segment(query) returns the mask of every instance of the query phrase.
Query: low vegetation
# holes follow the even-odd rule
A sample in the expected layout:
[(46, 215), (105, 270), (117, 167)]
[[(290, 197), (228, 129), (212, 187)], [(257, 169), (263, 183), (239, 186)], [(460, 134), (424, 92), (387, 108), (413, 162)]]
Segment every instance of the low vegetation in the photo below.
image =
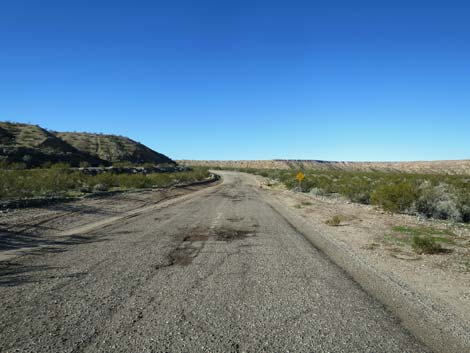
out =
[(387, 235), (384, 239), (388, 242), (397, 245), (409, 245), (417, 254), (435, 254), (447, 251), (442, 246), (442, 244), (455, 245), (456, 243), (457, 235), (449, 229), (444, 229), (432, 227), (420, 226), (396, 226), (392, 228), (392, 233)]
[(86, 193), (112, 190), (127, 189), (149, 188), (154, 187), (166, 187), (180, 183), (191, 182), (206, 179), (210, 174), (206, 168), (194, 168), (190, 170), (179, 172), (166, 173), (136, 174), (121, 174), (106, 172), (96, 175), (89, 175), (80, 171), (71, 169), (66, 165), (55, 165), (50, 168), (46, 169), (9, 170), (5, 169), (0, 169), (0, 200), (7, 200), (25, 198), (59, 196), (67, 196)]
[(434, 238), (430, 237), (422, 236), (413, 236), (412, 241), (412, 247), (415, 252), (419, 254), (434, 254), (439, 253), (443, 251), (441, 244), (437, 242)]
[[(304, 170), (305, 178), (302, 182), (302, 191), (318, 195), (342, 195), (353, 202), (376, 205), (387, 211), (420, 215), (424, 217), (447, 220), (458, 222), (470, 222), (470, 175), (419, 174), (380, 172), (317, 171)], [(295, 176), (299, 172), (294, 170), (254, 169), (241, 170), (273, 179), (285, 184), (288, 189), (295, 189), (299, 186)]]
[(338, 226), (340, 225), (342, 220), (340, 216), (336, 215), (329, 219), (325, 222), (325, 223), (331, 226)]
[(295, 208), (302, 209), (304, 207), (311, 206), (313, 205), (312, 202), (308, 201), (302, 201), (301, 203), (294, 206)]

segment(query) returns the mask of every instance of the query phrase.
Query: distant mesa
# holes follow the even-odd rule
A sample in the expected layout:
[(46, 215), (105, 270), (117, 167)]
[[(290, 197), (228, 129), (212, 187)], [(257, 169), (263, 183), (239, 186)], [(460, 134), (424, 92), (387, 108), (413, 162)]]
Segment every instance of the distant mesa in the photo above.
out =
[(188, 166), (203, 166), (213, 168), (246, 169), (296, 169), (349, 171), (366, 172), (399, 172), (423, 174), (441, 173), (448, 174), (470, 174), (470, 160), (421, 161), (411, 162), (360, 162), (338, 161), (279, 159), (273, 160), (182, 160), (176, 161), (180, 164)]
[(111, 135), (105, 135), (89, 133), (59, 132), (49, 131), (36, 125), (7, 122), (0, 122), (0, 160), (10, 163), (21, 163), (29, 167), (36, 167), (53, 163), (67, 163), (73, 166), (87, 165), (92, 166), (109, 166), (115, 163), (150, 164), (176, 164), (170, 158), (126, 137)]

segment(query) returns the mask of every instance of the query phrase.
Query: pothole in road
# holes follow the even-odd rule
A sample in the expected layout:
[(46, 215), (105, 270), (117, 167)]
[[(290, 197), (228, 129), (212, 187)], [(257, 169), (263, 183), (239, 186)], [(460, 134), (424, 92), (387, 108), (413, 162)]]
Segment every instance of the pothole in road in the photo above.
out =
[(193, 259), (198, 255), (204, 244), (194, 244), (197, 242), (203, 242), (209, 240), (209, 235), (198, 231), (191, 234), (183, 237), (182, 241), (179, 246), (170, 253), (170, 265), (177, 265), (186, 266), (192, 263)]
[(157, 269), (173, 266), (173, 265), (186, 266), (190, 265), (195, 258), (197, 257), (204, 246), (205, 241), (212, 239), (219, 241), (231, 242), (235, 240), (247, 238), (255, 236), (255, 232), (246, 230), (240, 230), (228, 228), (216, 228), (214, 229), (210, 229), (203, 231), (200, 229), (193, 230), (190, 234), (178, 239), (180, 239), (178, 246), (171, 251), (168, 255), (167, 261), (163, 264), (156, 266)]
[(225, 219), (231, 222), (239, 222), (243, 220), (245, 218), (241, 217), (230, 217)]
[(214, 235), (217, 240), (227, 241), (231, 241), (239, 239), (247, 238), (255, 236), (255, 233), (251, 231), (243, 230), (239, 230), (228, 228), (220, 228), (214, 230)]
[(177, 265), (186, 266), (192, 263), (193, 259), (198, 255), (199, 251), (200, 250), (195, 248), (189, 247), (179, 247), (175, 249), (170, 253), (170, 265), (168, 266)]
[(232, 193), (222, 192), (217, 195), (217, 196), (231, 200), (233, 202), (240, 202), (244, 200), (244, 199), (248, 199), (246, 194), (244, 193), (238, 193), (234, 194)]
[(183, 238), (183, 242), (187, 241), (192, 242), (201, 241), (205, 241), (209, 239), (209, 235), (208, 234), (198, 233), (193, 233), (195, 234), (188, 235)]

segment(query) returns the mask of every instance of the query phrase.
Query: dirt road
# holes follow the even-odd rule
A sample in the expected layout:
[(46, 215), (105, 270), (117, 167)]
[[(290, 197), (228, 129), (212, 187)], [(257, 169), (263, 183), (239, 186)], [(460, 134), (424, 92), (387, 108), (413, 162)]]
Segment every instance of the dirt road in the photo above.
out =
[(127, 217), (85, 234), (75, 234), (70, 237), (76, 240), (66, 247), (42, 249), (2, 264), (0, 275), (0, 352), (11, 352), (429, 352), (422, 344), (416, 341), (385, 308), (366, 293), (344, 272), (318, 251), (272, 207), (251, 176), (237, 173), (223, 172), (224, 183), (196, 193), (166, 207)]

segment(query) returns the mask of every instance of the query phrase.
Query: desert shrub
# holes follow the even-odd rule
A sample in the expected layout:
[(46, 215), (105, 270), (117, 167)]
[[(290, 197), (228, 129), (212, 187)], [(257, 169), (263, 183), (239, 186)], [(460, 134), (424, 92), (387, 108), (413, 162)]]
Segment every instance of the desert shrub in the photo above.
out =
[(342, 220), (340, 216), (336, 215), (330, 219), (325, 222), (327, 224), (331, 226), (338, 226), (340, 225)]
[(93, 186), (93, 191), (96, 192), (104, 192), (109, 190), (109, 188), (106, 184), (98, 183)]
[(134, 174), (132, 175), (119, 175), (117, 179), (118, 183), (120, 187), (129, 188), (148, 188), (153, 186), (152, 180), (145, 175), (141, 174)]
[(423, 183), (420, 188), (420, 194), (413, 207), (416, 212), (425, 216), (440, 219), (449, 219), (455, 221), (460, 221), (462, 217), (459, 207), (459, 201), (454, 187), (444, 183), (434, 186), (429, 183)]
[(433, 254), (438, 253), (443, 251), (443, 250), (441, 246), (434, 237), (414, 235), (412, 239), (412, 247), (415, 252), (419, 254)]
[(102, 173), (95, 176), (90, 177), (88, 180), (89, 180), (89, 184), (94, 188), (95, 185), (100, 184), (104, 185), (107, 189), (109, 189), (113, 187), (117, 187), (119, 186), (119, 182), (118, 181), (119, 176), (118, 174), (110, 173)]
[(83, 193), (90, 193), (92, 192), (92, 188), (87, 184), (84, 184), (79, 187), (79, 191)]
[(384, 210), (395, 212), (404, 212), (410, 209), (417, 197), (418, 193), (417, 188), (409, 182), (405, 181), (397, 184), (387, 184), (378, 186), (373, 192), (371, 196), (371, 200), (373, 204), (380, 205)]
[[(395, 172), (360, 172), (329, 170), (324, 171), (312, 170), (304, 170), (305, 178), (302, 182), (302, 191), (318, 195), (332, 195), (339, 194), (346, 197), (351, 201), (366, 204), (373, 203), (391, 212), (403, 212), (423, 215), (440, 219), (447, 219), (455, 221), (462, 220), (470, 223), (470, 177), (463, 175), (426, 174), (399, 173)], [(295, 177), (297, 170), (240, 169), (238, 169), (242, 171), (265, 176), (283, 183), (289, 189), (298, 189), (298, 183)]]
[(257, 174), (264, 177), (270, 177), (270, 172), (269, 172), (266, 170), (262, 170)]
[(11, 199), (48, 196), (59, 196), (67, 194), (73, 191), (87, 192), (96, 191), (106, 191), (115, 187), (126, 188), (166, 187), (184, 181), (191, 181), (202, 180), (210, 175), (207, 169), (200, 169), (181, 172), (169, 173), (153, 173), (148, 175), (138, 174), (127, 174), (103, 173), (96, 175), (89, 175), (56, 165), (54, 168), (44, 169), (14, 170), (0, 169), (0, 199)]
[(155, 187), (165, 187), (171, 184), (174, 184), (179, 182), (179, 178), (165, 173), (166, 174), (153, 173), (155, 174), (150, 174), (147, 176), (152, 182), (152, 186)]
[(369, 204), (371, 201), (372, 186), (370, 180), (363, 177), (356, 176), (352, 178), (348, 183), (345, 183), (340, 187), (339, 192), (345, 196), (347, 196), (351, 201), (364, 204)]
[(0, 172), (0, 198), (18, 198), (44, 196), (58, 195), (62, 194), (67, 190), (73, 189), (79, 182), (80, 177), (77, 173), (73, 173), (65, 170), (55, 169), (49, 169), (45, 170), (37, 169), (32, 170), (6, 170)]
[(458, 206), (460, 211), (461, 217), (463, 222), (470, 222), (470, 190), (466, 190), (466, 192), (460, 194), (459, 199), (459, 204)]
[(311, 194), (317, 196), (323, 196), (327, 194), (321, 189), (316, 187), (314, 187), (309, 190), (310, 195)]

